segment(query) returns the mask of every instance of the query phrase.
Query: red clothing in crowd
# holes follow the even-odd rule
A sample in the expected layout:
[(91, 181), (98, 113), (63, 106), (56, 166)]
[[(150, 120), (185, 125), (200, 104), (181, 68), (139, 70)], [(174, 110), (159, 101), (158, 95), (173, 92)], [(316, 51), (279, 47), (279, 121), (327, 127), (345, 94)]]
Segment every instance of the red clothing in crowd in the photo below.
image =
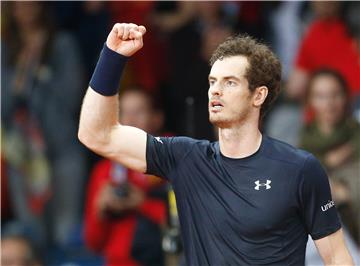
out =
[(360, 56), (356, 48), (355, 40), (348, 34), (345, 24), (339, 19), (334, 19), (332, 20), (317, 20), (310, 25), (307, 33), (302, 41), (296, 61), (296, 66), (301, 69), (310, 72), (323, 67), (332, 68), (340, 72), (346, 79), (353, 95), (360, 95)]
[[(164, 201), (158, 198), (145, 197), (143, 204), (135, 211), (127, 212), (124, 217), (113, 219), (99, 219), (96, 209), (96, 200), (103, 186), (110, 181), (113, 164), (110, 160), (103, 160), (96, 165), (92, 173), (87, 190), (87, 196), (85, 212), (85, 242), (88, 247), (93, 250), (99, 252), (104, 255), (107, 265), (114, 265), (118, 266), (123, 265), (130, 266), (139, 264), (131, 255), (132, 244), (137, 223), (137, 218), (139, 214), (160, 225), (164, 223), (166, 218), (166, 206)], [(162, 181), (157, 177), (146, 175), (128, 169), (128, 182), (146, 192), (149, 192), (152, 188), (162, 186)]]

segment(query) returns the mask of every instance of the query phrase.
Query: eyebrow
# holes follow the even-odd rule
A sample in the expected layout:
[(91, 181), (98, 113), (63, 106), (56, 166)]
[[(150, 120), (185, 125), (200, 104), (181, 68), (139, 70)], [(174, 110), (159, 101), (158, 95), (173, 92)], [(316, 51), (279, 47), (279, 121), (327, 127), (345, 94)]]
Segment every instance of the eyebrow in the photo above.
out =
[[(231, 75), (232, 76), (226, 76), (221, 79), (223, 79), (227, 80), (232, 79), (234, 79), (238, 81), (241, 81), (241, 79), (235, 76)], [(218, 80), (216, 78), (210, 75), (209, 74), (208, 79), (211, 80), (211, 79)]]

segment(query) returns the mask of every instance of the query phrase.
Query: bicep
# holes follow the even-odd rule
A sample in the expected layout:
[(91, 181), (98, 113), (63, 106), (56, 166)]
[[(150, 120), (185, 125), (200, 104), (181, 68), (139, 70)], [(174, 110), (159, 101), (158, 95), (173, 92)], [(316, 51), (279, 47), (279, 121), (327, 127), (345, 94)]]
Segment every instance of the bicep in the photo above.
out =
[(345, 244), (343, 233), (340, 228), (338, 231), (320, 239), (314, 241), (318, 251), (323, 260), (326, 265), (353, 265), (353, 263), (350, 255)]
[(119, 124), (118, 111), (118, 100), (116, 95), (112, 96), (105, 96), (101, 95), (89, 87), (84, 98), (80, 118), (78, 137), (82, 143), (90, 149), (102, 156), (120, 163), (126, 167), (134, 170), (144, 172), (146, 169), (146, 145), (147, 135), (143, 130), (136, 128)]
[(147, 133), (141, 129), (129, 126), (117, 125), (112, 128), (110, 135), (110, 141), (105, 156), (110, 159), (115, 161), (123, 165), (128, 168), (141, 172), (146, 172), (146, 149)]

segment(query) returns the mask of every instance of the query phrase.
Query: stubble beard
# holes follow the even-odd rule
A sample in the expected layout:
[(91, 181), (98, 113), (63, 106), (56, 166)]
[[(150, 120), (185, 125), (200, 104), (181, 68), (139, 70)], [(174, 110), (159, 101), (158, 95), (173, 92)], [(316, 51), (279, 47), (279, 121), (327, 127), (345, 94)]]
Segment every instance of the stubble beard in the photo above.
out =
[(209, 120), (211, 124), (219, 128), (228, 128), (231, 123), (232, 122), (228, 119), (223, 118), (216, 114), (217, 115), (211, 114), (209, 114)]
[(238, 113), (231, 116), (225, 116), (227, 115), (216, 113), (218, 114), (211, 114), (209, 111), (209, 120), (211, 124), (219, 128), (230, 128), (236, 124), (240, 124), (247, 120), (247, 119), (249, 115), (249, 111), (250, 110), (246, 109)]

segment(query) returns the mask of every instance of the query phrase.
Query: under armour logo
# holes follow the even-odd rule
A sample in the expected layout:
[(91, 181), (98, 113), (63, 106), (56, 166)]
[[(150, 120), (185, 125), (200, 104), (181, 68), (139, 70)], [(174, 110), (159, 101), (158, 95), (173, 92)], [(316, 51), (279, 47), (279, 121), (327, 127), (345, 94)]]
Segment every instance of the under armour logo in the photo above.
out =
[(160, 137), (155, 137), (155, 139), (159, 142), (163, 144), (162, 139), (161, 141)]
[(254, 182), (256, 185), (254, 188), (255, 190), (259, 190), (261, 188), (259, 187), (265, 186), (266, 191), (267, 190), (271, 188), (270, 183), (271, 185), (271, 180), (266, 180), (266, 183), (260, 183), (260, 181), (258, 180)]

